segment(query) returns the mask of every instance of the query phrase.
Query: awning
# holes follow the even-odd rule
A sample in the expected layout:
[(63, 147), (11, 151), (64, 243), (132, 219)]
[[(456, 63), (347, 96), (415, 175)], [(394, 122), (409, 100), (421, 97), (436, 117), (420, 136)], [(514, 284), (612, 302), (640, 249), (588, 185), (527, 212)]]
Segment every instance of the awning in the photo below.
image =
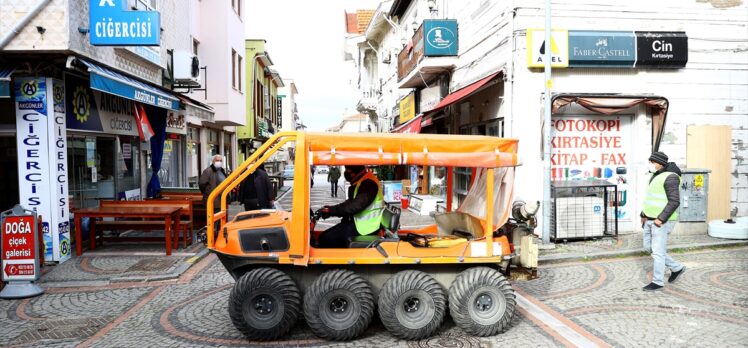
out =
[(479, 89), (485, 85), (490, 81), (498, 76), (502, 72), (497, 72), (477, 81), (446, 96), (435, 108), (430, 111), (430, 113), (433, 113), (465, 98), (475, 92)]
[(421, 132), (421, 120), (423, 119), (423, 115), (418, 115), (420, 116), (415, 117), (404, 124), (400, 125), (391, 132), (393, 133), (416, 134)]
[(186, 115), (198, 118), (202, 121), (210, 122), (214, 122), (214, 111), (212, 107), (208, 105), (181, 94), (175, 95), (179, 98), (186, 112)]
[(90, 74), (90, 87), (101, 92), (115, 95), (142, 103), (162, 108), (174, 110), (179, 110), (180, 106), (180, 101), (175, 95), (143, 82), (137, 80), (120, 73), (84, 60), (79, 59), (77, 60), (87, 66)]
[(589, 110), (608, 115), (617, 113), (638, 105), (643, 104), (647, 106), (651, 109), (652, 121), (652, 145), (653, 151), (658, 151), (664, 130), (669, 103), (667, 99), (661, 96), (644, 94), (640, 95), (608, 94), (558, 94), (553, 96), (552, 101), (552, 112), (557, 113), (559, 109), (571, 103), (575, 103)]
[(11, 74), (15, 71), (15, 67), (10, 66), (6, 66), (0, 65), (0, 98), (9, 98), (11, 93), (10, 82)]

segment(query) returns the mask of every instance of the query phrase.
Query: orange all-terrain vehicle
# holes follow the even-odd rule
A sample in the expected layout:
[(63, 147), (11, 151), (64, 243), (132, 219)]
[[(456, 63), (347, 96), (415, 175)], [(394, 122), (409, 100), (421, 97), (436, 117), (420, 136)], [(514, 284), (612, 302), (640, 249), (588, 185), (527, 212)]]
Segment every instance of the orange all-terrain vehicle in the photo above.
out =
[[(212, 212), (214, 199), (220, 196), (220, 208), (207, 216), (207, 244), (237, 281), (229, 297), (229, 314), (236, 327), (251, 339), (270, 340), (285, 336), (302, 314), (314, 334), (330, 340), (350, 340), (365, 331), (376, 309), (384, 326), (395, 336), (406, 339), (421, 339), (435, 334), (448, 310), (456, 324), (469, 334), (481, 336), (496, 335), (510, 323), (515, 309), (514, 291), (504, 275), (515, 254), (511, 243), (505, 225), (511, 216), (514, 168), (518, 163), (517, 140), (483, 136), (412, 134), (359, 134), (284, 132), (275, 135), (257, 150), (211, 193), (206, 210)], [(384, 210), (381, 231), (372, 235), (351, 237), (347, 248), (315, 248), (312, 241), (319, 232), (313, 228), (319, 216), (310, 209), (310, 165), (409, 165), (446, 167), (446, 212), (434, 215), (435, 223), (424, 228), (409, 230), (399, 228), (400, 207), (389, 205)], [(292, 210), (261, 210), (240, 213), (228, 222), (227, 195), (274, 153), (286, 147), (289, 142), (295, 142)], [(456, 211), (452, 211), (453, 168), (472, 168), (474, 175), (468, 193)], [(213, 226), (218, 220), (220, 229), (215, 232)], [(532, 228), (525, 228), (523, 234), (529, 235)]]

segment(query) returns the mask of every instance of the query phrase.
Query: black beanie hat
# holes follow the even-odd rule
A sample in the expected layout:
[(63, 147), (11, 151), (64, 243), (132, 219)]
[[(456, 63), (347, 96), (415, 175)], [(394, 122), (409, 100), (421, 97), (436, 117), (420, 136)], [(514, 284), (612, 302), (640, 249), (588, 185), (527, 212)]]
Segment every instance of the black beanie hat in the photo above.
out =
[(649, 161), (651, 161), (662, 165), (665, 166), (668, 164), (668, 157), (665, 153), (657, 151), (657, 152), (652, 153), (650, 157), (649, 156)]

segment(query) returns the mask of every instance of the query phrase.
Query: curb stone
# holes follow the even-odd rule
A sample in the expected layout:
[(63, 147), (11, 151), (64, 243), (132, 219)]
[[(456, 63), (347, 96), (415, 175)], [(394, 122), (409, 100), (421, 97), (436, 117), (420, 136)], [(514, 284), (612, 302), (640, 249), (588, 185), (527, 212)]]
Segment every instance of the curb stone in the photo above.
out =
[[(588, 253), (589, 254), (573, 253), (548, 255), (539, 257), (538, 262), (540, 265), (578, 261), (618, 257), (623, 256), (636, 256), (644, 252), (642, 249), (625, 249), (623, 250), (616, 250)], [(687, 249), (692, 250), (703, 249), (713, 247), (731, 247), (748, 245), (748, 241), (744, 240), (735, 240), (733, 241), (726, 241), (702, 243), (669, 245), (667, 249), (669, 251), (680, 249)]]

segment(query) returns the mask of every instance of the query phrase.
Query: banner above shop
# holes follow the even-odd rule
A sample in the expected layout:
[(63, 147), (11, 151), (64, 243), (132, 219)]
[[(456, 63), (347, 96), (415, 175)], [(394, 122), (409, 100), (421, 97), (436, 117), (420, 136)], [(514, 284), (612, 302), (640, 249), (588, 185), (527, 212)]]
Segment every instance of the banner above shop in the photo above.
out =
[(96, 46), (159, 46), (161, 29), (160, 22), (160, 13), (156, 11), (129, 11), (127, 5), (128, 1), (122, 0), (89, 0), (89, 30), (90, 44)]
[(633, 67), (636, 61), (635, 36), (633, 32), (627, 31), (600, 31), (568, 30), (569, 59), (569, 67)]
[(131, 78), (117, 72), (83, 60), (79, 60), (89, 68), (90, 76), (90, 88), (106, 93), (115, 95), (132, 100), (166, 109), (179, 110), (180, 106), (179, 100), (176, 96), (167, 94), (167, 93), (147, 84)]
[(636, 31), (636, 38), (637, 56), (636, 67), (643, 67), (678, 68), (685, 67), (688, 60), (688, 38), (685, 32), (646, 32)]
[(544, 62), (546, 49), (551, 49), (551, 66), (554, 68), (564, 68), (569, 66), (569, 51), (568, 30), (553, 29), (551, 33), (551, 45), (545, 44), (545, 31), (542, 29), (528, 29), (526, 34), (527, 36), (527, 49), (528, 67), (533, 67), (542, 68), (545, 64)]
[(88, 81), (68, 74), (65, 79), (66, 101), (66, 113), (67, 117), (66, 124), (68, 129), (107, 133), (120, 135), (139, 136), (137, 125), (134, 115), (134, 102), (124, 98), (113, 95), (91, 90), (88, 86)]

